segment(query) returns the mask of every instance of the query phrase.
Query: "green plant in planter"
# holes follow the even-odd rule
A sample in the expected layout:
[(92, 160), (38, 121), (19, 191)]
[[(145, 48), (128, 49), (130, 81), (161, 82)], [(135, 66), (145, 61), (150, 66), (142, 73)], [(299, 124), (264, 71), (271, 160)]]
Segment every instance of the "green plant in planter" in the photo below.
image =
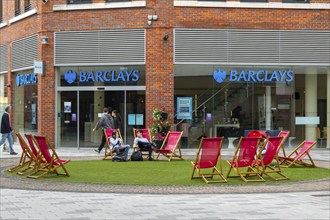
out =
[(156, 108), (153, 112), (153, 123), (151, 128), (151, 132), (153, 141), (160, 141), (164, 140), (171, 126), (167, 119), (168, 119), (168, 116), (169, 112), (163, 107), (160, 109)]

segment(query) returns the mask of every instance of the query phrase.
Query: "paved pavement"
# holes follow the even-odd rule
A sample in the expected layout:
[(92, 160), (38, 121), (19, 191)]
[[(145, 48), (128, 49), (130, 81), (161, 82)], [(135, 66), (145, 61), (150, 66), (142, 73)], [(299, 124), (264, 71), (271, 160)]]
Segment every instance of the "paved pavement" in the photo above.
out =
[(90, 193), (77, 193), (21, 190), (1, 189), (1, 219), (275, 219), (310, 219), (321, 220), (330, 218), (329, 211), (330, 203), (329, 196), (329, 192), (306, 192), (294, 193), (256, 194), (210, 194), (196, 195), (186, 194), (174, 195), (152, 194), (112, 194)]
[[(94, 193), (78, 192), (79, 190), (71, 192), (56, 191), (48, 190), (46, 186), (41, 190), (14, 189), (1, 183), (0, 194), (0, 219), (116, 219), (249, 219), (326, 219), (330, 219), (330, 181), (324, 181), (320, 183), (316, 182), (304, 192), (295, 192), (289, 191), (296, 185), (288, 185), (289, 190), (284, 193), (269, 193), (265, 188), (270, 187), (277, 187), (283, 185), (262, 186), (247, 193), (241, 193), (240, 189), (233, 193), (216, 193), (212, 194), (206, 193), (192, 194), (186, 191), (179, 194), (163, 194), (167, 191), (160, 190), (152, 194), (137, 190), (129, 193)], [(61, 157), (100, 157), (91, 149), (83, 148), (79, 150), (71, 148), (60, 148), (56, 150)], [(311, 154), (314, 160), (330, 162), (330, 149), (314, 149)], [(6, 152), (1, 152), (0, 156), (2, 163), (20, 157), (10, 155)], [(184, 149), (183, 154), (187, 157), (193, 157), (197, 149)], [(231, 157), (234, 149), (223, 149), (221, 155)], [(328, 185), (323, 191), (318, 191), (319, 184)], [(40, 185), (49, 183), (39, 181), (34, 181)], [(18, 145), (14, 149), (20, 152)], [(328, 168), (330, 163), (325, 163)]]

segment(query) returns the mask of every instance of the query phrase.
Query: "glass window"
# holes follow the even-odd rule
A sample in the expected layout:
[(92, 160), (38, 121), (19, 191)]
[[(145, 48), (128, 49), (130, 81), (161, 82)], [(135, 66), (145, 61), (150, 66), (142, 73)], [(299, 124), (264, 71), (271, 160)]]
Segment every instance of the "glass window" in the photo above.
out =
[(24, 0), (24, 12), (30, 11), (32, 7), (31, 2), (31, 0)]
[(79, 4), (92, 3), (92, 0), (67, 0), (67, 4)]
[(0, 22), (1, 24), (3, 20), (3, 16), (2, 18), (3, 14), (3, 0), (0, 0)]
[(268, 2), (268, 0), (241, 0), (241, 2)]
[(309, 3), (309, 0), (283, 0), (283, 3)]
[(0, 110), (3, 111), (6, 105), (7, 106), (8, 104), (8, 89), (7, 85), (8, 81), (8, 74), (0, 74)]
[[(15, 116), (14, 119), (14, 125), (15, 131), (23, 133), (37, 133), (37, 122), (38, 96), (38, 87), (36, 81), (32, 81), (26, 80), (26, 84), (18, 85), (20, 84), (14, 81), (14, 96), (13, 107), (14, 105), (13, 111)], [(14, 74), (14, 79), (18, 79), (19, 76), (23, 76), (23, 78), (28, 79), (24, 76), (30, 77), (33, 70), (29, 70), (20, 72)]]
[[(292, 67), (255, 67), (251, 66), (243, 67), (218, 66), (206, 65), (175, 65), (175, 99), (174, 103), (177, 105), (177, 98), (182, 97), (191, 97), (193, 113), (191, 119), (175, 119), (176, 130), (184, 131), (183, 138), (182, 147), (198, 147), (199, 142), (201, 137), (223, 136), (226, 140), (224, 144), (226, 147), (235, 145), (235, 140), (244, 135), (247, 131), (256, 129), (261, 130), (269, 130), (273, 132), (281, 130), (289, 130), (294, 134), (294, 78)], [(176, 105), (174, 109), (180, 109)]]
[(20, 1), (21, 0), (15, 0), (15, 16), (17, 16), (21, 14)]
[(145, 66), (127, 66), (123, 67), (117, 66), (90, 67), (62, 67), (58, 68), (57, 74), (59, 74), (58, 80), (58, 85), (62, 87), (71, 86), (140, 86), (145, 85)]

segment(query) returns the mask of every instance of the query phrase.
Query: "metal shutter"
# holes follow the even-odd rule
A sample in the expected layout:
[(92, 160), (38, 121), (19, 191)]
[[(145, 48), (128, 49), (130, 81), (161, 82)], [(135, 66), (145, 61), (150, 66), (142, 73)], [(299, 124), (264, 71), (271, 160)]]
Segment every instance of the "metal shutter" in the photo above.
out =
[(175, 63), (184, 62), (193, 62), (191, 63), (200, 62), (207, 62), (218, 63), (227, 62), (227, 55), (226, 51), (227, 47), (227, 32), (219, 30), (215, 30), (185, 29), (175, 29)]
[(292, 31), (266, 30), (246, 30), (194, 29), (175, 29), (175, 55), (174, 62), (177, 64), (206, 64), (239, 65), (310, 65), (329, 66), (330, 52), (330, 42), (329, 44), (330, 35), (330, 31), (310, 31), (306, 30)]
[(12, 54), (11, 61), (12, 61), (11, 65), (12, 71), (16, 71), (22, 69), (28, 68), (32, 68), (34, 64), (34, 60), (38, 60), (38, 35), (34, 35), (27, 37), (12, 43)]
[(330, 32), (310, 31), (282, 31), (280, 37), (280, 63), (287, 64), (293, 63), (310, 64), (328, 64), (329, 66), (330, 58), (329, 54), (330, 48), (330, 43), (329, 45), (330, 37)]
[(145, 29), (135, 30), (115, 30), (93, 31), (69, 32), (55, 32), (55, 58), (54, 62), (56, 66), (91, 65), (106, 65), (129, 64), (145, 64)]
[(0, 73), (8, 72), (8, 44), (4, 44), (6, 45), (0, 45)]

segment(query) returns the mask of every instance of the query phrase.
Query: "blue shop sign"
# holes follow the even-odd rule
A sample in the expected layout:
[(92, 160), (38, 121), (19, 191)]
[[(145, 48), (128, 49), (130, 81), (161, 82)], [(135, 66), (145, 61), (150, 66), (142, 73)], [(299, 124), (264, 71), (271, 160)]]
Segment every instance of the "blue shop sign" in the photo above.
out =
[[(272, 81), (279, 82), (292, 82), (294, 78), (293, 75), (293, 70), (274, 70), (272, 71), (260, 69), (261, 70), (242, 70), (238, 71), (234, 69), (228, 71), (229, 81), (232, 82), (274, 82)], [(227, 76), (227, 72), (224, 70), (218, 69), (213, 72), (213, 76), (216, 82), (221, 83), (225, 80)]]
[(19, 73), (16, 77), (16, 85), (18, 86), (32, 84), (36, 84), (38, 82), (38, 78), (36, 73), (33, 73), (29, 74), (25, 74), (19, 75)]
[(114, 70), (110, 70), (100, 71), (102, 70), (86, 72), (87, 71), (81, 71), (78, 73), (72, 70), (69, 70), (64, 73), (64, 79), (65, 79), (67, 83), (71, 84), (77, 81), (80, 83), (89, 82), (135, 82), (139, 80), (139, 70), (120, 70), (118, 73)]

